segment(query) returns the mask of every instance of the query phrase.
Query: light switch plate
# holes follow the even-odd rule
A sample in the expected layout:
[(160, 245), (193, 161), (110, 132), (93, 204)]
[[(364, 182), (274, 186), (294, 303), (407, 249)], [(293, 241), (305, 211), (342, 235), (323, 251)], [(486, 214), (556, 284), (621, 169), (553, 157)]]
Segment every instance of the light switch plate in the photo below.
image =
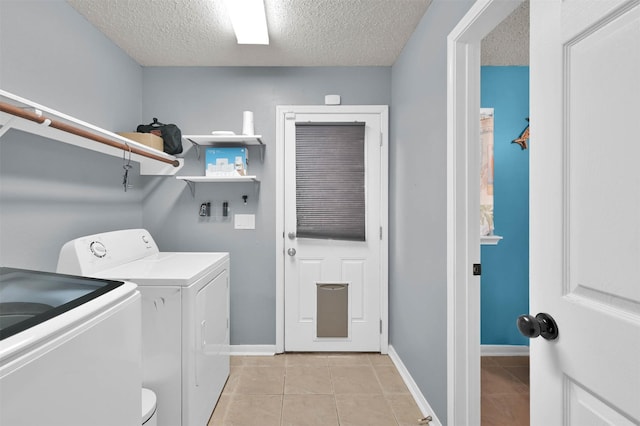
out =
[(255, 229), (255, 214), (234, 214), (234, 229)]

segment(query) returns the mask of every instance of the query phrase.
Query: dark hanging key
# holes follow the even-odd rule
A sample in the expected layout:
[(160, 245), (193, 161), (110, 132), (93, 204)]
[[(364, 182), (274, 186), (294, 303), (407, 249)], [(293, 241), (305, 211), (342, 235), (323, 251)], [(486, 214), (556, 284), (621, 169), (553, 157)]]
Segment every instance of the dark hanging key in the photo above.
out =
[(128, 178), (128, 174), (129, 170), (133, 167), (129, 164), (124, 164), (126, 165), (123, 165), (124, 172), (123, 179), (123, 183), (124, 191), (126, 192), (128, 188), (130, 188), (133, 186), (129, 185)]

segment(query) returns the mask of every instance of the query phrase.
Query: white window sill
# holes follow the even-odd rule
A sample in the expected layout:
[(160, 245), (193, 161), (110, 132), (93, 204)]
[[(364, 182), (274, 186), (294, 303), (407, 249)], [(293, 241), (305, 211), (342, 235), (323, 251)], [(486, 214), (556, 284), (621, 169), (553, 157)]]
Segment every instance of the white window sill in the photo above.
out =
[(499, 241), (503, 239), (503, 237), (495, 235), (491, 235), (487, 236), (481, 236), (481, 245), (497, 245)]

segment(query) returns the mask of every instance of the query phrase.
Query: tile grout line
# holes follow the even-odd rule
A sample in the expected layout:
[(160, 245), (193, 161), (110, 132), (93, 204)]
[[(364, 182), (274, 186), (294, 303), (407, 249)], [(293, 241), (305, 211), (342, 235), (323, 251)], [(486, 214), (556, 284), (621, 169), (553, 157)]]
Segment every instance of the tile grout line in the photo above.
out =
[(388, 405), (396, 423), (396, 426), (400, 424), (400, 422), (396, 413), (387, 397), (387, 395), (385, 394), (383, 385), (378, 374), (378, 372), (372, 362), (372, 369), (373, 367), (374, 374), (378, 383), (379, 384), (383, 399), (387, 405)]
[(340, 415), (339, 416), (338, 406), (335, 389), (333, 380), (333, 376), (331, 368), (329, 365), (328, 358), (327, 359), (327, 368), (329, 373), (331, 388), (333, 398), (335, 406), (335, 410), (336, 418), (338, 426), (340, 426), (341, 422)]
[(282, 399), (281, 416), (281, 425), (284, 426), (285, 422), (284, 414), (285, 414), (284, 410), (284, 406), (286, 394), (287, 380), (287, 374), (289, 366), (289, 359), (285, 353), (281, 355), (285, 357), (284, 360), (284, 370), (283, 391)]

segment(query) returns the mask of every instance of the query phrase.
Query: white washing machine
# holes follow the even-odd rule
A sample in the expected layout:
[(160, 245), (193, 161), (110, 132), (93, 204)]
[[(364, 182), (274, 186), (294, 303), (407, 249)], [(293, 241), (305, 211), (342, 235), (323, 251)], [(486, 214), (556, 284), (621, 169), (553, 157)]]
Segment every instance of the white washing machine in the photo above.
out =
[(229, 374), (229, 253), (181, 252), (160, 252), (149, 231), (142, 229), (129, 229), (81, 237), (65, 244), (60, 251), (57, 272), (103, 278), (127, 280), (137, 284), (142, 297), (142, 384), (157, 395), (157, 420), (159, 426), (201, 426), (206, 425), (221, 393)]
[(140, 426), (141, 388), (140, 296), (135, 284), (11, 268), (0, 268), (0, 425), (23, 426), (43, 425), (56, 426), (115, 425)]

